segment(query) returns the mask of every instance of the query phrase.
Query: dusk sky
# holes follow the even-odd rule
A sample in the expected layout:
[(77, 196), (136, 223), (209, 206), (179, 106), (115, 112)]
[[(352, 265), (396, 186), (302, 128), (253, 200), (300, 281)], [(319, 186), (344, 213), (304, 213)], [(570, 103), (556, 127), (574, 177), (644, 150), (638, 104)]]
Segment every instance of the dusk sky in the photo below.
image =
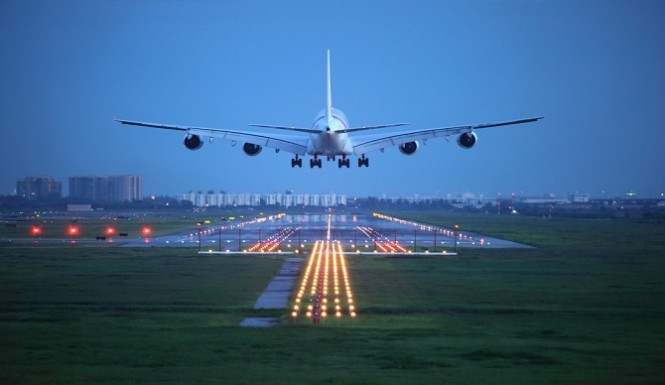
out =
[[(0, 195), (13, 193), (17, 180), (28, 175), (49, 175), (61, 180), (66, 191), (69, 176), (134, 174), (143, 176), (145, 194), (175, 194), (193, 191), (330, 193), (357, 195), (439, 195), (465, 192), (533, 195), (578, 192), (599, 196), (616, 196), (631, 190), (646, 198), (665, 192), (665, 1), (137, 1), (56, 1), (4, 0), (0, 2), (0, 121), (2, 125)], [(334, 106), (345, 112), (352, 126), (405, 122), (418, 129), (545, 116), (541, 122), (478, 130), (478, 143), (471, 151), (457, 147), (456, 138), (430, 140), (413, 156), (403, 156), (396, 147), (370, 153), (370, 168), (358, 168), (354, 156), (349, 170), (324, 161), (322, 169), (290, 168), (291, 154), (266, 149), (257, 157), (247, 157), (239, 146), (218, 139), (195, 152), (185, 149), (181, 132), (120, 125), (113, 118), (250, 131), (246, 124), (257, 123), (309, 127), (318, 111), (325, 107), (325, 49), (331, 49)]]

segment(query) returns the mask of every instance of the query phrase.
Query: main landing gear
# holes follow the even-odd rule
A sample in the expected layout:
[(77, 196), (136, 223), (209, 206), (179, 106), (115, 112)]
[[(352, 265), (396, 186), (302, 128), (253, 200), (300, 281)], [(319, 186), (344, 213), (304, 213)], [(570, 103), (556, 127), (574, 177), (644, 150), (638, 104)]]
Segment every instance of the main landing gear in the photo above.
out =
[(310, 168), (314, 168), (315, 166), (319, 168), (322, 168), (322, 160), (318, 158), (319, 157), (315, 155), (311, 160), (310, 158)]
[[(350, 168), (351, 161), (344, 154), (341, 158), (337, 159), (338, 164), (338, 168), (344, 168), (342, 167)], [(322, 159), (316, 155), (309, 160), (310, 168), (319, 167), (317, 168), (322, 168)], [(291, 167), (293, 168), (298, 167), (302, 168), (303, 159), (296, 155), (291, 160)], [(363, 154), (358, 160), (358, 167), (363, 167), (361, 166), (369, 167), (369, 159)], [(328, 156), (327, 160), (335, 160), (335, 156)]]
[(300, 157), (296, 154), (294, 158), (291, 159), (291, 167), (294, 168), (295, 166), (302, 167), (302, 158), (298, 158)]
[(365, 167), (369, 167), (369, 158), (366, 158), (364, 154), (363, 153), (359, 159), (358, 157), (358, 167), (362, 167), (364, 165)]

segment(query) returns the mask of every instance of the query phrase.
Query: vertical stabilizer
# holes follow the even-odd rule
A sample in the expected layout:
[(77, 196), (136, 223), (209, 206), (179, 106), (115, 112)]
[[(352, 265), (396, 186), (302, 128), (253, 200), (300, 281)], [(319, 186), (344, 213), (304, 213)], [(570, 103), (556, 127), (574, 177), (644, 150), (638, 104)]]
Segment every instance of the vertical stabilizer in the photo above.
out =
[(326, 85), (327, 93), (327, 98), (326, 111), (328, 121), (332, 121), (332, 101), (331, 80), (330, 57), (330, 51), (328, 48), (327, 53), (327, 69), (326, 73), (327, 77), (327, 87)]

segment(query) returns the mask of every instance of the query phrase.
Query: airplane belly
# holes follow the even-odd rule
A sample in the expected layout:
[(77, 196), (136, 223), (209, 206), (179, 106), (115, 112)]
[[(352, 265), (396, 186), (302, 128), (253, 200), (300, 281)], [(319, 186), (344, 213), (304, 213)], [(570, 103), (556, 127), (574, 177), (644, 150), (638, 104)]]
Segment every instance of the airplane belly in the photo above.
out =
[(353, 152), (351, 144), (346, 134), (341, 134), (325, 132), (313, 137), (308, 148), (308, 154), (313, 155), (323, 155), (327, 156), (346, 155), (351, 155)]

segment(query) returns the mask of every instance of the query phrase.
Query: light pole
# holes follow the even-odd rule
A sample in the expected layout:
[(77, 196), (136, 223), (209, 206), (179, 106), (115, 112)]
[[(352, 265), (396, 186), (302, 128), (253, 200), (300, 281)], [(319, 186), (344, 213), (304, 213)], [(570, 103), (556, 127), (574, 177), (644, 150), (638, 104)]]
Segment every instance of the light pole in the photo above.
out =
[(437, 235), (438, 229), (435, 229), (434, 233), (433, 252), (436, 252), (437, 240)]
[(199, 253), (202, 249), (202, 247), (201, 242), (202, 244), (201, 235), (201, 222), (197, 222), (198, 236), (198, 249)]
[(454, 246), (455, 252), (457, 252), (458, 234), (459, 226), (460, 225), (456, 224), (454, 226), (455, 231), (454, 232)]

